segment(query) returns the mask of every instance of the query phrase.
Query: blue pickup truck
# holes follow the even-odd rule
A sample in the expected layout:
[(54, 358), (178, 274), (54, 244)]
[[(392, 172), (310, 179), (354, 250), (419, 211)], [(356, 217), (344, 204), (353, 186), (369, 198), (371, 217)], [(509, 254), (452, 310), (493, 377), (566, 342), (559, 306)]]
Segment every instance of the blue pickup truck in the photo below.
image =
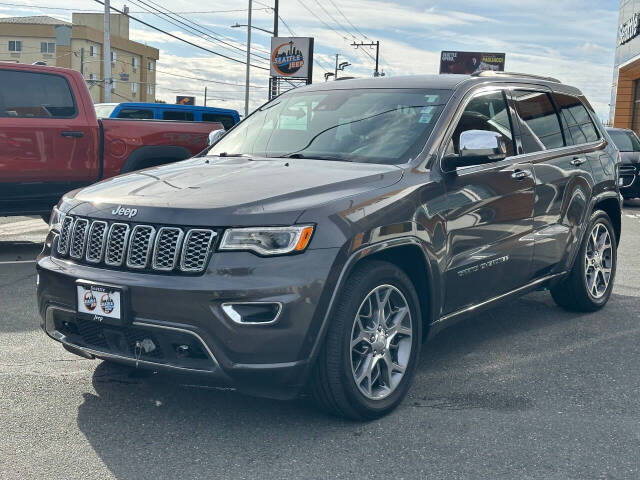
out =
[(150, 120), (148, 119), (164, 120), (206, 122), (218, 122), (222, 124), (225, 130), (228, 130), (241, 120), (236, 110), (211, 107), (156, 103), (126, 102), (128, 103), (100, 103), (94, 105), (98, 118), (118, 118)]

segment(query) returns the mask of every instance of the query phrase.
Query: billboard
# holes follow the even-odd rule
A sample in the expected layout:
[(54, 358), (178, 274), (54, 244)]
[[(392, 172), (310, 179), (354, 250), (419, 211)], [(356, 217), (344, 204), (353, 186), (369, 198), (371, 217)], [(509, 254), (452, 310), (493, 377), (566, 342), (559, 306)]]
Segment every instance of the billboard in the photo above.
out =
[(442, 51), (440, 63), (440, 74), (448, 73), (455, 74), (471, 74), (476, 72), (488, 70), (499, 71), (504, 71), (505, 61), (505, 53), (462, 52), (456, 51)]
[(271, 77), (303, 78), (307, 79), (312, 77), (313, 51), (313, 38), (307, 37), (274, 37), (271, 39), (270, 72)]
[(195, 97), (193, 96), (176, 96), (176, 104), (183, 105), (195, 105)]

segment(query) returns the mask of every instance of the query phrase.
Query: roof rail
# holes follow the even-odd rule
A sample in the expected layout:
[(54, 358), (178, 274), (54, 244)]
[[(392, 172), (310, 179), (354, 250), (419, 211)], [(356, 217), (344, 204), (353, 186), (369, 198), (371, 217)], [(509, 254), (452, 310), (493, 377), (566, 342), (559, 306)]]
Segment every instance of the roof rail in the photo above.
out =
[(562, 83), (561, 81), (555, 78), (551, 77), (532, 74), (526, 73), (510, 72), (496, 71), (487, 70), (487, 71), (474, 72), (471, 76), (478, 77), (506, 76), (514, 77), (529, 78), (534, 79), (543, 80), (556, 83)]

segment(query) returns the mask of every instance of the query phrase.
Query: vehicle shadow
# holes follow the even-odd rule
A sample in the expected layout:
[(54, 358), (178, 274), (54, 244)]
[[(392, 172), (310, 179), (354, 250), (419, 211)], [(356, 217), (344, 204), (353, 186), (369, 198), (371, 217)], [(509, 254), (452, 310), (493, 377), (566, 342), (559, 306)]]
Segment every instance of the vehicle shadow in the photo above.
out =
[[(463, 375), (451, 375), (452, 370), (467, 369), (466, 360), (471, 352), (479, 352), (471, 362), (476, 368), (482, 365), (494, 348), (518, 349), (521, 343), (529, 345), (534, 354), (545, 355), (548, 344), (538, 345), (540, 338), (555, 335), (553, 348), (561, 355), (567, 355), (575, 348), (580, 348), (575, 331), (582, 328), (582, 336), (592, 341), (605, 341), (616, 323), (601, 324), (636, 308), (637, 298), (615, 294), (606, 308), (606, 315), (586, 315), (566, 312), (556, 308), (546, 292), (537, 292), (460, 323), (444, 331), (424, 346), (412, 393), (398, 411), (378, 421), (360, 424), (332, 417), (318, 411), (308, 397), (286, 402), (249, 397), (233, 392), (186, 384), (172, 377), (133, 370), (102, 362), (96, 369), (92, 379), (95, 393), (84, 393), (84, 401), (78, 408), (77, 425), (115, 478), (212, 478), (219, 477), (264, 478), (266, 471), (280, 471), (282, 479), (300, 476), (286, 473), (299, 461), (323, 469), (312, 476), (327, 477), (332, 465), (331, 454), (356, 442), (362, 434), (402, 435), (402, 428), (397, 417), (423, 416), (422, 421), (438, 413), (432, 409), (414, 409), (415, 403), (437, 382), (437, 398), (454, 399), (469, 388)], [(499, 391), (504, 388), (503, 378), (490, 372), (478, 381), (485, 382), (484, 391)], [(524, 399), (514, 409), (531, 408), (532, 401)], [(501, 398), (491, 397), (483, 401), (490, 403), (501, 402)], [(524, 368), (518, 373), (525, 377), (532, 374)], [(427, 441), (426, 437), (410, 440), (415, 443)], [(358, 468), (354, 466), (353, 476), (357, 476)], [(630, 325), (620, 325), (621, 331)]]

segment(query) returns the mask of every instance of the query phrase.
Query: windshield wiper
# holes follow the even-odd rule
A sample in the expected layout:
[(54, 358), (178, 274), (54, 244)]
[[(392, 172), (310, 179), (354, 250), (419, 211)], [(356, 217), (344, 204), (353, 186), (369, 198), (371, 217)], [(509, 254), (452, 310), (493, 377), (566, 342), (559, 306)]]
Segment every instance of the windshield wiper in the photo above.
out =
[(279, 156), (273, 157), (271, 158), (281, 158), (304, 159), (313, 159), (322, 160), (335, 161), (352, 162), (352, 160), (343, 157), (327, 155), (307, 155), (300, 153), (294, 152), (296, 153), (291, 153)]

